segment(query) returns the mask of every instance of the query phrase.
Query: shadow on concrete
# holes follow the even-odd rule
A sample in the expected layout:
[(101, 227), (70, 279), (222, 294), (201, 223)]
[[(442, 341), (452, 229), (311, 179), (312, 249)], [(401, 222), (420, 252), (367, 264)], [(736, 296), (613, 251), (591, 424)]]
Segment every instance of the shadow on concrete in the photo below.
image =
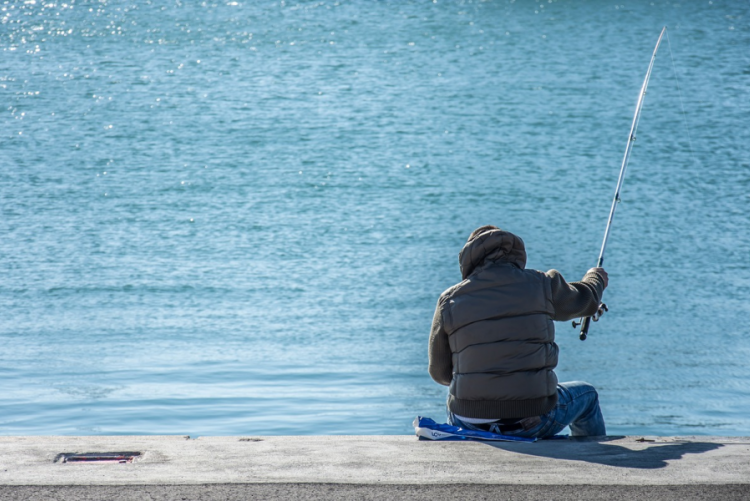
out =
[(482, 442), (489, 446), (516, 453), (562, 460), (580, 461), (624, 468), (655, 469), (667, 467), (667, 461), (680, 459), (686, 454), (698, 454), (721, 448), (723, 444), (700, 442), (656, 443), (644, 449), (633, 450), (629, 448), (607, 442), (625, 439), (626, 437), (611, 436), (593, 438), (541, 441), (531, 444), (521, 444), (502, 442)]

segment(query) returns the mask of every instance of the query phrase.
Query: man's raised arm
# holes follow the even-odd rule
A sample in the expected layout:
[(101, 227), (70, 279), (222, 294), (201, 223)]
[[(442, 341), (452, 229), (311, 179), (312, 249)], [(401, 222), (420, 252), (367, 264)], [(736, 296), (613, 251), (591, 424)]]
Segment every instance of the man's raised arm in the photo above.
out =
[(592, 268), (586, 273), (581, 281), (568, 283), (557, 270), (550, 270), (545, 274), (551, 279), (552, 293), (552, 299), (555, 311), (554, 320), (564, 321), (580, 317), (592, 316), (598, 311), (604, 289), (608, 286), (608, 274), (601, 268)]

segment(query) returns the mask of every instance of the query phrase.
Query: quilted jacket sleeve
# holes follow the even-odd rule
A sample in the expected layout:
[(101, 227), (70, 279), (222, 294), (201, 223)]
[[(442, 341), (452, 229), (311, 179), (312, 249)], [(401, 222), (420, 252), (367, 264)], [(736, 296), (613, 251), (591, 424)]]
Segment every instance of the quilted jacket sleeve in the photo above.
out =
[(448, 336), (444, 328), (442, 318), (441, 306), (443, 297), (438, 302), (433, 320), (429, 341), (428, 353), (429, 357), (429, 364), (428, 368), (430, 376), (438, 383), (446, 386), (450, 385), (452, 378), (452, 355), (448, 340)]

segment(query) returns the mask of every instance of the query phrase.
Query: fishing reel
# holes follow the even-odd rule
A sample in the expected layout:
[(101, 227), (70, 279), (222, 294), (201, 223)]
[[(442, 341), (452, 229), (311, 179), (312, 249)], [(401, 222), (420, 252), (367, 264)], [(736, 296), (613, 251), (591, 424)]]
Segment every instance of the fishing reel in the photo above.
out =
[[(604, 303), (600, 303), (598, 310), (590, 317), (595, 323), (603, 316), (605, 312), (608, 312), (608, 306)], [(584, 318), (579, 319), (582, 321), (577, 322), (573, 319), (572, 324), (573, 328), (580, 326), (584, 323)]]

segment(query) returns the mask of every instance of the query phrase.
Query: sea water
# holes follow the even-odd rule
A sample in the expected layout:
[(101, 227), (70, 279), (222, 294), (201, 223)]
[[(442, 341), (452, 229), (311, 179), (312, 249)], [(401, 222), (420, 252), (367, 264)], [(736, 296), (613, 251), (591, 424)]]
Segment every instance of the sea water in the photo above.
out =
[(572, 282), (595, 265), (639, 90), (661, 28), (668, 26), (654, 69), (605, 261), (611, 281), (604, 298), (611, 309), (582, 343), (569, 323), (558, 323), (559, 380), (585, 380), (597, 386), (610, 434), (750, 435), (750, 196), (750, 5), (732, 1), (333, 1), (152, 1), (10, 0), (0, 6), (0, 433), (7, 435), (64, 434), (407, 434), (416, 414), (443, 420), (446, 391), (427, 375), (427, 339), (439, 293), (460, 280), (457, 255), (472, 229), (493, 223), (524, 238), (530, 268), (559, 270)]

